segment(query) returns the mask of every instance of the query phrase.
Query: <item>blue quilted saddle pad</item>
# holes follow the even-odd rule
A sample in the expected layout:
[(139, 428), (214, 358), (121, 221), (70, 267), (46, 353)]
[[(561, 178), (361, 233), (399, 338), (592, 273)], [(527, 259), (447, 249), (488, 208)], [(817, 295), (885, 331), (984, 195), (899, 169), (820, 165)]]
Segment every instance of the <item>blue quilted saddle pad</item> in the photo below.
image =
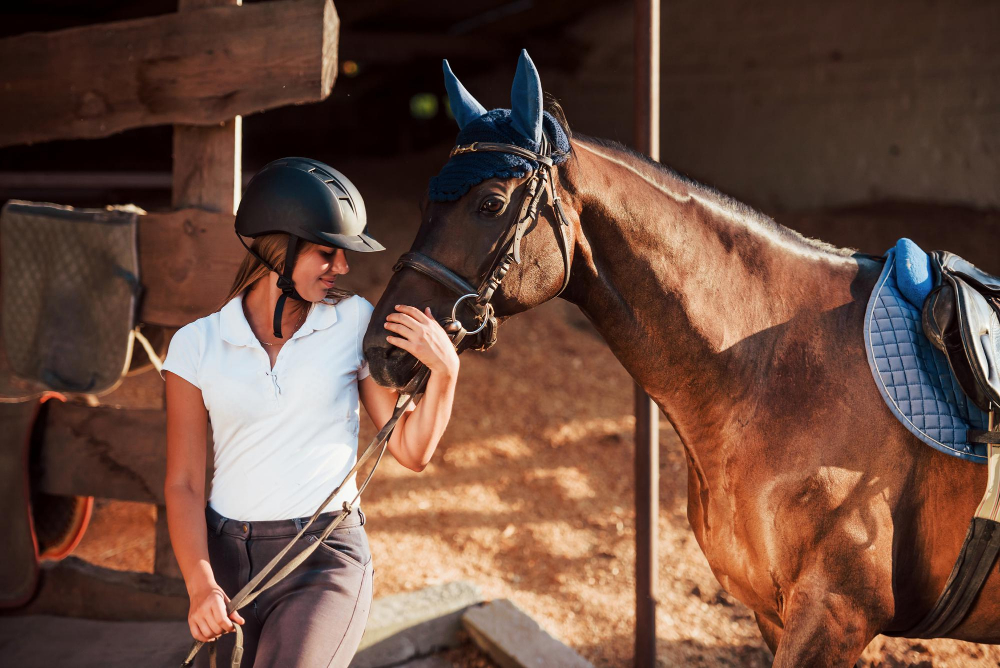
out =
[(922, 333), (921, 308), (908, 301), (897, 283), (897, 247), (887, 252), (884, 268), (872, 293), (866, 310), (864, 336), (867, 357), (876, 385), (889, 408), (904, 426), (923, 442), (947, 454), (970, 461), (987, 463), (987, 445), (968, 443), (966, 434), (969, 429), (986, 430), (989, 417), (966, 397), (952, 374), (944, 354), (933, 346)]

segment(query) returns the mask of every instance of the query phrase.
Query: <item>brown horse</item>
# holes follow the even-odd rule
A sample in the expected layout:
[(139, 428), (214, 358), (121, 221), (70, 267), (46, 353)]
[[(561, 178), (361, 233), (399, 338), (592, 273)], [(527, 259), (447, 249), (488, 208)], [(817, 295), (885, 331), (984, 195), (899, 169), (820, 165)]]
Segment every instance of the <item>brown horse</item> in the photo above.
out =
[[(761, 632), (779, 666), (852, 666), (876, 634), (903, 635), (927, 614), (943, 589), (987, 480), (986, 467), (949, 457), (919, 442), (890, 413), (873, 382), (864, 349), (862, 328), (866, 305), (883, 261), (804, 238), (730, 198), (687, 179), (620, 146), (579, 135), (571, 140), (571, 156), (552, 171), (553, 191), (561, 197), (568, 224), (572, 278), (560, 296), (581, 308), (624, 366), (666, 414), (684, 446), (688, 463), (688, 519), (720, 585), (754, 611)], [(411, 249), (436, 260), (477, 286), (490, 271), (498, 239), (517, 213), (527, 178), (490, 178), (454, 201), (424, 203), (421, 226)], [(564, 261), (553, 207), (546, 206), (520, 242), (521, 262), (513, 266), (492, 301), (501, 320), (554, 298), (563, 283)], [(430, 307), (436, 315), (449, 313), (457, 295), (425, 275), (406, 266), (393, 276), (376, 308), (363, 344), (374, 377), (380, 384), (401, 389), (414, 373), (414, 359), (386, 343), (382, 324), (397, 302)], [(949, 637), (979, 642), (1000, 643), (1000, 578), (989, 578), (972, 613)], [(497, 217), (496, 199), (505, 207)]]

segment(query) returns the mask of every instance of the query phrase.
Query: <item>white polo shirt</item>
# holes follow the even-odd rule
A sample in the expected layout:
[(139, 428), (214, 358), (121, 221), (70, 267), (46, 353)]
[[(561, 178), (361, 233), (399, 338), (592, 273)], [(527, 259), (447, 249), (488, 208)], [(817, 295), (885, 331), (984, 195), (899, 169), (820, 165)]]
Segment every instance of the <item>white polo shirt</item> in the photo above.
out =
[[(301, 328), (282, 346), (272, 369), (266, 352), (247, 323), (240, 296), (231, 300), (219, 311), (178, 329), (170, 344), (164, 368), (200, 388), (211, 421), (214, 440), (214, 470), (209, 504), (227, 518), (251, 521), (287, 519), (310, 516), (356, 462), (358, 446), (359, 410), (358, 381), (369, 374), (362, 352), (362, 340), (374, 307), (359, 295), (347, 298), (335, 305), (314, 302)], [(358, 492), (353, 479), (325, 509), (337, 511)]]

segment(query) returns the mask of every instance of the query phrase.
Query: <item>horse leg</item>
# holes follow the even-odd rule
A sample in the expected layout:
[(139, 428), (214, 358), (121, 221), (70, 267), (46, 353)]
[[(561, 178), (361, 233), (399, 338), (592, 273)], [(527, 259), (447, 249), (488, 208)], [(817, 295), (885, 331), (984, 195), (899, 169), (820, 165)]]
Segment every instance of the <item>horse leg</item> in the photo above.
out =
[(845, 667), (854, 666), (864, 649), (878, 633), (878, 625), (864, 617), (864, 607), (842, 593), (808, 589), (795, 592), (788, 600), (783, 617), (785, 622), (775, 656), (774, 668), (825, 667)]
[(759, 613), (755, 612), (754, 614), (757, 625), (765, 642), (772, 654), (776, 654), (782, 635), (782, 629), (777, 625), (763, 617)]

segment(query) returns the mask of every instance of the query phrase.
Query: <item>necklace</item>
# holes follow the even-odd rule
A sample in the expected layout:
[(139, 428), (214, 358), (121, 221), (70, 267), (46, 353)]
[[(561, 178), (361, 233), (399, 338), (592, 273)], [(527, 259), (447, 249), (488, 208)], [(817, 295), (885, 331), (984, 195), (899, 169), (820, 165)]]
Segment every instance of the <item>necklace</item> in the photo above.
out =
[[(303, 309), (302, 314), (298, 323), (295, 327), (296, 331), (304, 322), (305, 318), (307, 314), (307, 309)], [(272, 346), (279, 345), (285, 343), (285, 341), (275, 342), (268, 342), (261, 340), (259, 342), (265, 346)]]

